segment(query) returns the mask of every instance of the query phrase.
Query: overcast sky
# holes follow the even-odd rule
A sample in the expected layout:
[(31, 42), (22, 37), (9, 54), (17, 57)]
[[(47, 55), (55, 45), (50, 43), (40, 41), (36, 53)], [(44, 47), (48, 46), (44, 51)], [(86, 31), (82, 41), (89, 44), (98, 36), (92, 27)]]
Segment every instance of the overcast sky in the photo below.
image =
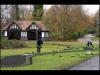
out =
[[(99, 8), (99, 5), (83, 5), (84, 9), (87, 10), (89, 15), (92, 15), (96, 13)], [(53, 5), (44, 5), (44, 8), (47, 10), (48, 9)]]

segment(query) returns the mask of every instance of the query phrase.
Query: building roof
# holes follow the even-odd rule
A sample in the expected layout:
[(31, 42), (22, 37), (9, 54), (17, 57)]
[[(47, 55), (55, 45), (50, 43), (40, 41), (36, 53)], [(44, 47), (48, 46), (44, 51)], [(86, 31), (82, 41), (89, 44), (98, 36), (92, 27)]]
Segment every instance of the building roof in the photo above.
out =
[(3, 30), (7, 30), (8, 27), (14, 22), (15, 22), (20, 29), (24, 31), (30, 26), (31, 26), (31, 25), (33, 22), (38, 26), (41, 31), (49, 31), (42, 22), (43, 21), (25, 21), (27, 20), (23, 21), (13, 21), (6, 26), (5, 26)]

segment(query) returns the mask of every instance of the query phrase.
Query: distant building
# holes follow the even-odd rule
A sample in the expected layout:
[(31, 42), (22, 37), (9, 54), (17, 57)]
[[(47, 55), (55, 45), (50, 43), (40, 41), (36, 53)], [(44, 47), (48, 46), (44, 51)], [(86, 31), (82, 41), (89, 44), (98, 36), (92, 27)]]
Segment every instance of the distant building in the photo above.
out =
[(49, 31), (42, 22), (43, 21), (28, 21), (24, 20), (26, 21), (13, 21), (4, 27), (3, 32), (4, 30), (4, 36), (9, 39), (17, 39), (21, 40), (19, 39), (24, 40), (36, 40), (36, 38), (40, 38), (40, 37), (44, 38), (48, 38), (48, 35)]

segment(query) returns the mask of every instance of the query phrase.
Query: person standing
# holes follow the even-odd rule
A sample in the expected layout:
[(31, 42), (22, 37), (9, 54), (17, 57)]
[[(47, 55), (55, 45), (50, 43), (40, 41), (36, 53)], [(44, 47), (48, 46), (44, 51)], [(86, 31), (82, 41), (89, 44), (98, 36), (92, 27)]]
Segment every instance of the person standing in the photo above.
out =
[(40, 38), (38, 38), (37, 43), (37, 53), (40, 53), (41, 51), (42, 46), (43, 42), (44, 41)]
[[(86, 40), (86, 47), (88, 51), (87, 50), (87, 54), (91, 54), (91, 49), (93, 49), (94, 47), (92, 42), (92, 38), (95, 37), (91, 34), (89, 34), (85, 36)], [(91, 47), (92, 47), (93, 48), (91, 48)]]

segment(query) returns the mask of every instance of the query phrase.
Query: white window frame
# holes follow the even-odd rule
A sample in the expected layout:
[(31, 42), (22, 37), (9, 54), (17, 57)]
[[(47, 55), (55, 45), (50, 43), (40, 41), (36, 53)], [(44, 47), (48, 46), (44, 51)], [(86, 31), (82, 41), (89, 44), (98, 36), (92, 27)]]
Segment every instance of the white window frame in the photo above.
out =
[(48, 32), (42, 32), (42, 37), (44, 38), (48, 37)]
[(16, 24), (12, 24), (10, 27), (10, 29), (18, 29), (18, 26)]
[(48, 32), (44, 32), (44, 37), (48, 37)]
[(44, 33), (43, 31), (41, 36), (44, 38)]
[(32, 24), (29, 29), (38, 29), (37, 25), (36, 24)]
[(7, 36), (7, 31), (4, 31), (4, 36)]
[(21, 31), (21, 37), (27, 37), (27, 32), (23, 31)]

